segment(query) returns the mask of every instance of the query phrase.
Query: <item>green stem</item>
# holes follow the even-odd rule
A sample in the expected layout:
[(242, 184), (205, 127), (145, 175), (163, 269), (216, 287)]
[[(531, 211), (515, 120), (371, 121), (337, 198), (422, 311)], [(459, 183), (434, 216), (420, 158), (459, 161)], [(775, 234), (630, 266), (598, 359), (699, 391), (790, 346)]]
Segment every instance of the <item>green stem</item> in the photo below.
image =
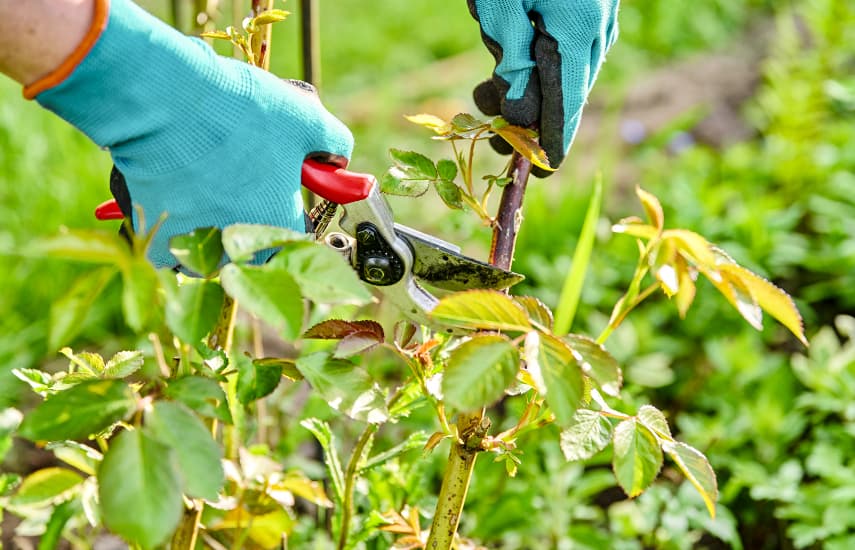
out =
[(171, 547), (174, 550), (191, 550), (195, 548), (199, 530), (199, 526), (203, 505), (201, 501), (193, 501), (192, 506), (185, 509), (181, 522), (177, 530), (173, 536)]
[(452, 548), (473, 472), (476, 458), (481, 449), (480, 443), (486, 435), (490, 423), (483, 418), (483, 410), (471, 415), (461, 415), (457, 425), (461, 432), (461, 438), (452, 444), (428, 540), (425, 549), (430, 550), (447, 550)]
[(354, 507), (353, 498), (354, 489), (361, 459), (366, 446), (379, 427), (375, 424), (368, 424), (358, 439), (355, 445), (348, 462), (345, 473), (345, 484), (343, 498), (342, 516), (340, 534), (337, 548), (340, 550), (345, 550), (349, 533), (350, 523), (353, 516)]
[[(490, 424), (483, 408), (476, 413), (460, 414), (457, 423), (459, 439), (452, 444), (426, 548), (430, 550), (449, 550), (452, 546), (462, 512), (477, 455), (483, 449), (482, 444)], [(490, 264), (507, 270), (511, 268), (524, 194), (531, 168), (530, 162), (515, 151), (512, 157), (508, 174), (512, 181), (504, 188), (494, 229), (490, 258)]]
[[(171, 548), (175, 550), (191, 550), (195, 548), (198, 535), (201, 516), (204, 505), (202, 500), (192, 500), (191, 506), (185, 510), (179, 527), (173, 536)], [(208, 345), (213, 349), (222, 348), (227, 354), (231, 347), (233, 338), (237, 308), (237, 302), (226, 296), (222, 306), (218, 321), (208, 338)], [(212, 426), (212, 433), (216, 433), (216, 420)]]

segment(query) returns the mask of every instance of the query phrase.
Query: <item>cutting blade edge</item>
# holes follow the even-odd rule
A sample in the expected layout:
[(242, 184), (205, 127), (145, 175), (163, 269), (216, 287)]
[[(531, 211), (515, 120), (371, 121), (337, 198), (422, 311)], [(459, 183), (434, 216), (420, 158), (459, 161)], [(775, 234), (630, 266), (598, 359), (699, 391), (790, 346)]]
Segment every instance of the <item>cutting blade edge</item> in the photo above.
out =
[(456, 291), (475, 289), (491, 289), (500, 290), (508, 288), (522, 281), (525, 276), (496, 267), (476, 259), (461, 254), (459, 247), (400, 224), (395, 224), (395, 231), (409, 243), (414, 255), (413, 274), (423, 282), (443, 290)]

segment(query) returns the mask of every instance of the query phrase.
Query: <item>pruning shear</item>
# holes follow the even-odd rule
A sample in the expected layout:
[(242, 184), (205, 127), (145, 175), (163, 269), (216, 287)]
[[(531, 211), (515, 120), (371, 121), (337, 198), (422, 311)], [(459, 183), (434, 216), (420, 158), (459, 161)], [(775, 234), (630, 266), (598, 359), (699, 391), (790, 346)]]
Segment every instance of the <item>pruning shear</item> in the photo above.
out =
[[(494, 266), (462, 254), (457, 246), (395, 222), (391, 209), (380, 191), (378, 182), (373, 175), (352, 172), (331, 164), (309, 159), (302, 166), (302, 185), (323, 199), (309, 215), (317, 239), (346, 258), (361, 280), (371, 285), (406, 316), (419, 324), (434, 325), (429, 316), (439, 299), (422, 285), (427, 285), (441, 292), (474, 289), (505, 289), (523, 280), (524, 276)], [(115, 199), (97, 206), (95, 214), (98, 220), (122, 219), (124, 215)], [(345, 210), (338, 223), (340, 231), (325, 232), (339, 205)], [(122, 176), (115, 169), (110, 179)]]

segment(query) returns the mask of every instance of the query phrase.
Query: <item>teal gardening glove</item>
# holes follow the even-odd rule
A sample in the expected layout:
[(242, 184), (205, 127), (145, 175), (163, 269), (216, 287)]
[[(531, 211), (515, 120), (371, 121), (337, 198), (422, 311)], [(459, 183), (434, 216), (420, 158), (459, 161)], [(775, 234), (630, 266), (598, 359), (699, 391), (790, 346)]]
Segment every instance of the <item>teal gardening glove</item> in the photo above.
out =
[[(467, 0), (471, 13), (480, 24), (483, 41), (496, 60), (496, 67), (491, 79), (475, 88), (475, 101), (480, 110), (490, 116), (501, 115), (511, 123), (522, 126), (539, 126), (541, 145), (554, 169), (561, 164), (572, 142), (579, 124), (583, 107), (606, 53), (617, 38), (617, 15), (619, 0)], [(499, 140), (492, 140), (494, 147), (501, 152), (510, 153), (509, 147)], [(536, 168), (532, 172), (541, 177), (550, 173)]]
[(315, 96), (245, 63), (216, 55), (204, 42), (181, 34), (127, 0), (111, 0), (105, 29), (82, 61), (63, 82), (36, 95), (37, 102), (79, 128), (99, 146), (108, 148), (119, 171), (124, 175), (131, 202), (143, 209), (146, 227), (140, 227), (141, 219), (134, 215), (134, 229), (138, 232), (150, 229), (165, 211), (167, 218), (154, 239), (147, 255), (156, 266), (174, 266), (178, 263), (167, 248), (170, 237), (201, 227), (248, 223), (268, 224), (305, 231), (301, 192), (300, 167), (307, 156), (320, 153), (349, 159), (354, 141), (347, 127), (325, 110)]

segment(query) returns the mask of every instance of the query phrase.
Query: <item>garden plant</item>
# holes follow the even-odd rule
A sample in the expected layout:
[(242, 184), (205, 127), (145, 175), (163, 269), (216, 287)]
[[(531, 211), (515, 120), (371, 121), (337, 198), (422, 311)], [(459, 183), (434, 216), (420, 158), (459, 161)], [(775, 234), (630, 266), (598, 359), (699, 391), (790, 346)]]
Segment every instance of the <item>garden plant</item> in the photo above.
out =
[[(124, 238), (111, 231), (70, 229), (32, 244), (29, 254), (90, 265), (50, 310), (50, 341), (68, 362), (58, 373), (20, 367), (13, 372), (44, 400), (24, 414), (12, 407), (0, 412), (0, 457), (8, 450), (13, 436), (28, 439), (53, 454), (55, 463), (24, 476), (0, 473), (0, 509), (23, 519), (19, 532), (38, 536), (40, 548), (56, 548), (62, 540), (83, 549), (108, 530), (137, 548), (242, 548), (317, 547), (476, 548), (488, 527), (457, 533), (469, 492), (499, 490), (529, 468), (564, 472), (577, 491), (598, 493), (615, 484), (651, 517), (668, 517), (670, 495), (654, 483), (668, 457), (667, 477), (681, 481), (679, 500), (701, 498), (708, 528), (735, 545), (714, 518), (722, 509), (716, 475), (704, 451), (721, 428), (710, 418), (686, 415), (677, 432), (661, 409), (645, 402), (644, 393), (665, 385), (625, 389), (621, 329), (634, 312), (663, 294), (662, 326), (712, 302), (699, 289), (709, 287), (753, 328), (762, 331), (764, 312), (792, 332), (790, 348), (800, 354), (807, 343), (799, 310), (785, 292), (733, 258), (746, 258), (738, 237), (751, 230), (748, 214), (734, 232), (691, 217), (691, 209), (664, 208), (657, 197), (639, 186), (633, 191), (642, 215), (625, 217), (609, 227), (626, 244), (617, 255), (597, 247), (604, 184), (598, 182), (584, 207), (570, 267), (551, 288), (537, 290), (556, 296), (554, 311), (532, 294), (483, 290), (443, 293), (429, 324), (417, 325), (374, 295), (341, 256), (312, 235), (252, 224), (200, 229), (171, 241), (182, 270), (154, 269), (144, 256), (152, 234)], [(392, 165), (379, 179), (383, 193), (446, 207), (476, 219), (481, 231), (491, 235), (490, 263), (509, 270), (516, 251), (529, 244), (523, 205), (531, 165), (549, 169), (535, 131), (464, 113), (446, 119), (428, 114), (411, 115), (412, 129), (447, 143), (448, 156), (438, 160), (409, 149), (390, 149)], [(827, 416), (852, 417), (847, 400), (851, 376), (853, 322), (847, 316), (814, 337), (809, 354), (793, 361), (793, 372), (810, 391), (797, 404), (811, 415), (797, 426), (812, 432), (807, 485), (799, 458), (791, 457), (777, 475), (751, 487), (752, 497), (788, 503), (781, 513), (802, 525), (793, 535), (800, 548), (847, 530), (828, 527), (823, 506), (807, 511), (796, 493), (810, 491), (812, 502), (824, 497), (827, 485), (846, 487), (842, 430), (818, 427)], [(96, 302), (112, 297), (120, 300), (123, 320), (145, 345), (108, 356), (67, 348)], [(208, 30), (208, 36), (234, 43), (251, 63), (265, 67), (270, 61), (270, 26), (287, 15), (254, 1), (255, 12), (240, 29)], [(588, 320), (586, 274), (601, 257), (628, 267), (629, 279), (612, 301), (608, 318)], [(693, 176), (718, 161), (733, 170), (753, 152), (735, 150), (723, 160), (691, 155), (680, 169)], [(296, 402), (309, 411), (298, 422), (316, 441), (308, 446), (299, 434), (277, 432), (277, 423)], [(781, 148), (799, 154), (793, 125), (782, 112), (768, 121)], [(752, 467), (735, 452), (721, 459), (732, 485)], [(827, 184), (828, 200), (811, 203), (813, 219), (845, 202), (834, 183)], [(656, 529), (644, 529), (625, 511), (628, 534), (660, 546)], [(494, 158), (485, 143), (497, 135), (515, 149), (507, 162)], [(609, 475), (584, 477), (576, 467), (590, 460), (610, 463)], [(500, 475), (479, 483), (474, 465), (487, 459), (501, 465)], [(716, 361), (740, 351), (711, 339), (705, 351)], [(798, 265), (780, 254), (768, 261), (796, 279)], [(760, 170), (783, 170), (778, 161), (793, 155), (764, 150), (770, 157)], [(833, 292), (819, 279), (807, 292), (825, 299)], [(277, 254), (262, 266), (253, 261), (256, 253), (274, 248)], [(277, 355), (266, 354), (265, 332), (275, 334)], [(773, 103), (787, 89), (770, 86), (764, 101)], [(831, 26), (834, 12), (818, 8), (817, 20)], [(837, 90), (840, 109), (852, 109), (852, 98)], [(652, 153), (647, 162), (664, 173), (666, 164)], [(786, 34), (776, 63), (788, 63)], [(536, 459), (523, 451), (532, 440), (539, 446)], [(801, 183), (784, 179), (783, 194)], [(816, 222), (816, 231), (840, 232)], [(323, 467), (309, 459), (320, 450)], [(711, 240), (693, 230), (710, 228)], [(756, 357), (763, 346), (746, 344)], [(602, 283), (589, 275), (587, 289)], [(652, 337), (644, 345), (668, 342)]]

